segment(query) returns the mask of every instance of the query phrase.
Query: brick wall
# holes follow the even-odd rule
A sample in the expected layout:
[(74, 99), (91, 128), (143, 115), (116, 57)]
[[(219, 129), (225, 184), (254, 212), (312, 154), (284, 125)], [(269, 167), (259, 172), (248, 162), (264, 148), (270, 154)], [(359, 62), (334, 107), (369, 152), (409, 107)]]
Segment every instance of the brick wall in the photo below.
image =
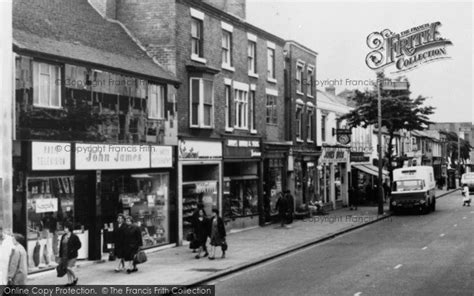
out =
[(174, 0), (116, 0), (116, 18), (126, 26), (132, 33), (135, 37), (139, 39), (148, 52), (156, 58), (158, 62), (172, 72), (176, 73), (175, 63), (176, 59), (175, 34), (176, 24), (175, 4)]
[(204, 2), (216, 7), (219, 9), (224, 11), (230, 14), (232, 14), (241, 18), (244, 19), (246, 18), (246, 0), (202, 0), (202, 2)]
[[(287, 93), (286, 92), (288, 106), (286, 116), (291, 125), (287, 131), (291, 133), (286, 138), (293, 141), (294, 145), (301, 147), (314, 148), (315, 144), (306, 142), (308, 137), (306, 128), (307, 124), (307, 108), (306, 103), (309, 102), (316, 106), (316, 92), (315, 83), (317, 67), (316, 66), (316, 55), (294, 44), (288, 42), (284, 45), (287, 51), (286, 70), (288, 76), (286, 82), (288, 86)], [(296, 99), (301, 99), (304, 103), (303, 111), (302, 136), (304, 143), (300, 143), (296, 141), (296, 132), (297, 128), (295, 120), (296, 110)], [(296, 72), (298, 59), (299, 60), (305, 63), (303, 70), (303, 78), (304, 84), (302, 90), (303, 94), (297, 93), (297, 87)], [(314, 67), (313, 72), (314, 77), (313, 92), (313, 98), (307, 95), (309, 91), (308, 89), (310, 86), (306, 85), (308, 70), (308, 65), (312, 65)], [(316, 119), (316, 111), (313, 118), (315, 126), (314, 131), (316, 132), (317, 128)], [(316, 134), (312, 137), (316, 140)]]

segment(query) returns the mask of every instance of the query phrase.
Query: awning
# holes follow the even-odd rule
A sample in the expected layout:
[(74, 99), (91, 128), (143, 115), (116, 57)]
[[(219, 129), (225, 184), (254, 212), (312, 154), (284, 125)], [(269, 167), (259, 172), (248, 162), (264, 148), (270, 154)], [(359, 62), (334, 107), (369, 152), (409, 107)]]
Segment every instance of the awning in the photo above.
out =
[[(375, 166), (371, 164), (352, 164), (352, 167), (360, 170), (361, 171), (374, 176), (378, 177), (378, 167)], [(383, 175), (386, 177), (390, 176), (389, 175), (389, 172), (385, 170), (382, 170)]]

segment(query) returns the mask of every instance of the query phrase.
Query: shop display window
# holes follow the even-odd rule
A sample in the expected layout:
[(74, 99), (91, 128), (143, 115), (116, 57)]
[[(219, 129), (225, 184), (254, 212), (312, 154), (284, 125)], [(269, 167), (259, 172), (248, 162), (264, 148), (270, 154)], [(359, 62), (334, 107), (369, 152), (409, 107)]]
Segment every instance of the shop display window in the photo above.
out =
[(276, 158), (274, 159), (268, 159), (268, 174), (266, 177), (267, 187), (266, 198), (269, 199), (265, 202), (265, 206), (266, 212), (271, 216), (279, 214), (276, 208), (276, 204), (279, 197), (283, 190), (282, 187), (283, 177), (282, 179), (283, 173), (282, 174), (283, 166), (283, 159)]
[(207, 216), (210, 217), (212, 214), (212, 208), (217, 207), (218, 191), (218, 181), (197, 181), (195, 182), (189, 182), (183, 183), (183, 236), (186, 237), (188, 233), (193, 232), (193, 224), (194, 216), (196, 211), (201, 204)]
[(163, 244), (169, 243), (169, 177), (168, 173), (154, 173), (152, 174), (139, 174), (131, 175), (129, 183), (124, 185), (119, 192), (118, 201), (121, 206), (123, 214), (130, 215), (142, 231), (143, 247), (151, 247)]
[(228, 218), (232, 218), (256, 215), (258, 215), (258, 180), (256, 177), (252, 177), (253, 179), (242, 177), (236, 177), (228, 178), (228, 177), (224, 179), (224, 202), (223, 206), (224, 210), (224, 217)]
[(27, 232), (26, 232), (28, 256), (28, 266), (29, 272), (55, 265), (59, 254), (59, 241), (63, 232), (63, 227), (66, 222), (74, 224), (74, 229), (80, 233), (84, 233), (84, 226), (74, 220), (74, 200), (75, 192), (74, 177), (70, 176), (62, 177), (32, 177), (27, 179)]

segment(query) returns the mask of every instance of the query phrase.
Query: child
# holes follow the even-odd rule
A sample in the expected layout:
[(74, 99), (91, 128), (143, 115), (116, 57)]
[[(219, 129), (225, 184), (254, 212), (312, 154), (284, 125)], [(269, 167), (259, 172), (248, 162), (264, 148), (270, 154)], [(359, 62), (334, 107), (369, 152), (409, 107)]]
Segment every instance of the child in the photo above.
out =
[(462, 191), (463, 197), (463, 206), (470, 206), (471, 199), (470, 198), (469, 188), (468, 188), (467, 184), (464, 184), (463, 187)]

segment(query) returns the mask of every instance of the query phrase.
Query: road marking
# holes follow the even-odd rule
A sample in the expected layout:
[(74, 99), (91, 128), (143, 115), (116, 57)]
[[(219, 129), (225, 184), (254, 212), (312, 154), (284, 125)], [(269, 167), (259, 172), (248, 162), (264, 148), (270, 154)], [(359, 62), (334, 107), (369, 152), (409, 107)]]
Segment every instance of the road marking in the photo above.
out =
[(399, 269), (402, 265), (403, 264), (398, 264), (398, 265), (393, 268), (395, 269)]
[(425, 250), (429, 247), (426, 246), (421, 249), (424, 250)]
[(439, 235), (441, 236), (439, 237), (444, 237), (446, 235), (443, 233)]
[(363, 293), (362, 292), (358, 292), (353, 295), (355, 296), (359, 296)]

